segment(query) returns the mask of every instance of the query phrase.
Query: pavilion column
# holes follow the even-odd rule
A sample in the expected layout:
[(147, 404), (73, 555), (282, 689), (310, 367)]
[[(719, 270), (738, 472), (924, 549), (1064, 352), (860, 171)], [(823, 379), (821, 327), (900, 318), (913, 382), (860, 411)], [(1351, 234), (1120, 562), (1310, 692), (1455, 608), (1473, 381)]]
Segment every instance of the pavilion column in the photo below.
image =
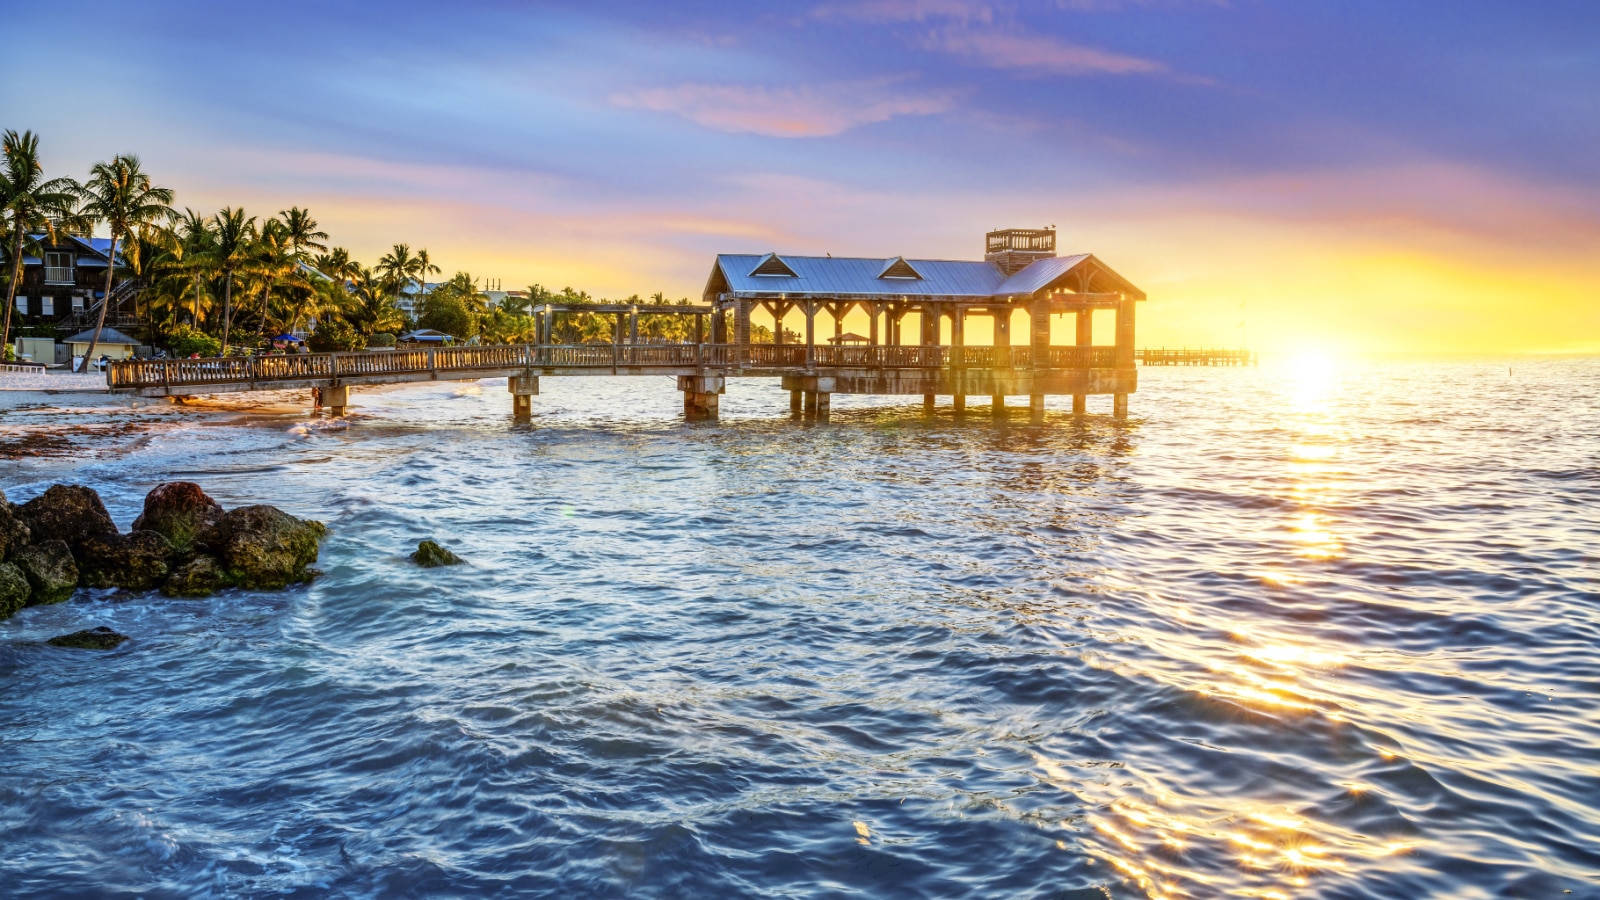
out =
[(734, 338), (736, 358), (739, 365), (745, 364), (749, 358), (750, 328), (750, 301), (743, 299), (737, 299), (734, 313)]
[(1010, 306), (1001, 309), (992, 309), (994, 358), (992, 376), (996, 386), (991, 396), (991, 414), (998, 418), (1005, 416), (1005, 394), (1002, 385), (1011, 377), (1010, 332)]
[(808, 370), (815, 367), (815, 322), (816, 306), (815, 301), (805, 300), (804, 307), (806, 322), (806, 331), (805, 338), (806, 342), (805, 365)]
[[(1136, 300), (1125, 294), (1119, 298), (1116, 317), (1116, 344), (1115, 348), (1116, 368), (1130, 370), (1134, 368), (1135, 320)], [(1114, 393), (1113, 417), (1120, 419), (1127, 418), (1128, 396), (1126, 392)]]
[[(929, 301), (921, 304), (920, 308), (921, 330), (921, 344), (925, 347), (937, 347), (939, 331), (939, 323), (938, 314), (934, 303)], [(936, 395), (932, 393), (925, 393), (923, 397), (925, 413), (930, 414), (934, 412), (936, 404)], [(937, 376), (929, 374), (931, 370), (923, 369), (924, 377), (928, 379), (930, 385)]]
[(965, 385), (966, 363), (964, 351), (964, 323), (966, 311), (958, 305), (952, 309), (952, 341), (950, 355), (950, 374), (952, 385), (953, 403), (954, 411), (959, 415), (965, 412)]
[(874, 303), (866, 305), (865, 310), (869, 316), (869, 346), (875, 347), (879, 345), (879, 316), (881, 312), (880, 304)]
[(1034, 372), (1034, 383), (1029, 398), (1030, 414), (1034, 422), (1042, 422), (1044, 413), (1044, 397), (1040, 384), (1040, 376), (1050, 368), (1050, 341), (1049, 298), (1036, 298), (1029, 307), (1030, 317), (1030, 338), (1032, 365)]
[(629, 344), (638, 344), (638, 310), (637, 306), (631, 306), (628, 314), (629, 330)]
[(704, 315), (697, 313), (694, 317), (695, 321), (694, 330), (694, 343), (698, 345), (704, 343), (703, 337), (704, 337), (703, 325)]
[(614, 344), (619, 345), (623, 343), (624, 333), (624, 314), (620, 312), (615, 314), (613, 341)]
[(774, 346), (782, 346), (784, 343), (783, 332), (783, 319), (787, 311), (787, 304), (782, 302), (771, 304), (771, 309), (774, 321)]
[[(1079, 364), (1088, 368), (1091, 359), (1093, 340), (1093, 309), (1081, 309), (1076, 312), (1076, 345), (1078, 349)], [(1087, 395), (1080, 393), (1074, 393), (1072, 402), (1074, 415), (1085, 415), (1087, 411)]]

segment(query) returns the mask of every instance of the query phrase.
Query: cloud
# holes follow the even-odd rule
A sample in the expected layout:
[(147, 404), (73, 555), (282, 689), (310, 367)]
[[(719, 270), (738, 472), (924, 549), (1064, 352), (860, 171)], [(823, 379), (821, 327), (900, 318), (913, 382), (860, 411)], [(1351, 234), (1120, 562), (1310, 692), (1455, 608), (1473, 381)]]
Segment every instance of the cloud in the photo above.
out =
[(992, 22), (995, 17), (994, 9), (989, 3), (972, 0), (867, 0), (865, 2), (826, 3), (812, 9), (808, 17), (820, 21), (845, 21), (879, 23), (918, 22), (941, 20)]
[(940, 33), (929, 37), (926, 43), (929, 48), (943, 51), (992, 68), (1021, 70), (1048, 74), (1071, 75), (1105, 74), (1118, 75), (1159, 75), (1169, 72), (1165, 65), (1151, 60), (1068, 43), (1046, 36), (1020, 34), (988, 30), (947, 29)]
[(787, 138), (823, 137), (836, 135), (862, 125), (886, 121), (899, 116), (932, 115), (948, 110), (954, 102), (953, 94), (915, 94), (894, 90), (895, 83), (903, 79), (877, 79), (869, 81), (793, 88), (719, 84), (690, 84), (611, 95), (611, 102), (619, 107), (675, 114), (713, 130)]

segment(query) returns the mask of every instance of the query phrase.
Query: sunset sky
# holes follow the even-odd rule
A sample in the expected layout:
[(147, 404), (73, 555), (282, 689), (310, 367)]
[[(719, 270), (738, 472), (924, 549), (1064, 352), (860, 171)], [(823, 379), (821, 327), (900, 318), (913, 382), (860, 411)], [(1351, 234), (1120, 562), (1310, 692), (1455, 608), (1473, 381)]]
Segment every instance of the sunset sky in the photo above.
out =
[(185, 205), (208, 212), (230, 203), (260, 214), (307, 205), (337, 241), (370, 263), (395, 241), (426, 247), (445, 268), (503, 280), (505, 287), (570, 285), (604, 297), (654, 293), (698, 297), (717, 251), (980, 259), (986, 229), (1058, 225), (1062, 252), (1092, 251), (1150, 294), (1140, 316), (1141, 346), (1248, 343), (1263, 350), (1600, 351), (1600, 3), (1577, 2), (1280, 2), (879, 0), (860, 3), (453, 2), (209, 4), (154, 0), (74, 19), (48, 4), (4, 2), (8, 39), (0, 127), (40, 132), (48, 174), (84, 175), (91, 161), (130, 151)]

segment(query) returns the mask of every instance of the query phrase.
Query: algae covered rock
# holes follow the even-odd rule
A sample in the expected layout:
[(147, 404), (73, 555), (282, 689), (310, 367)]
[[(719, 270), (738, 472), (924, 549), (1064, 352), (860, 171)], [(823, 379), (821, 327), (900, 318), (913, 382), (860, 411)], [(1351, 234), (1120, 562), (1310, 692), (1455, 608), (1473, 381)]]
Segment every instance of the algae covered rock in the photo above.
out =
[(14, 552), (12, 562), (24, 575), (31, 589), (30, 605), (41, 605), (59, 603), (69, 599), (78, 584), (80, 574), (68, 545), (64, 541), (52, 540), (30, 545)]
[(26, 605), (30, 594), (30, 587), (26, 578), (17, 566), (9, 562), (0, 562), (0, 619), (8, 618)]
[(189, 598), (205, 597), (226, 586), (227, 577), (217, 560), (208, 556), (198, 556), (173, 571), (162, 586), (162, 593), (170, 597)]
[(225, 515), (223, 508), (196, 484), (189, 482), (162, 483), (147, 494), (142, 514), (132, 523), (132, 531), (149, 530), (161, 534), (169, 543), (176, 554), (182, 556), (191, 553), (202, 532), (216, 524)]
[(47, 643), (54, 646), (66, 648), (106, 650), (113, 649), (129, 638), (104, 626), (100, 626), (95, 628), (58, 636), (48, 639)]
[(168, 559), (172, 551), (165, 538), (153, 531), (136, 531), (125, 536), (114, 532), (92, 536), (77, 542), (74, 554), (78, 564), (80, 585), (98, 588), (118, 587), (135, 591), (150, 590), (160, 585), (169, 573)]
[(319, 542), (327, 530), (320, 522), (298, 519), (269, 505), (255, 505), (236, 509), (226, 513), (202, 533), (199, 542), (213, 554), (221, 565), (228, 584), (253, 589), (280, 589), (290, 584), (310, 580), (307, 566), (317, 558)]
[(429, 568), (462, 564), (463, 560), (455, 554), (431, 540), (423, 540), (418, 544), (418, 548), (411, 556), (412, 560), (419, 566)]
[(31, 531), (18, 514), (17, 508), (11, 506), (5, 499), (4, 494), (0, 492), (0, 561), (6, 560), (18, 549), (28, 544), (32, 538)]
[(74, 547), (84, 538), (118, 531), (115, 525), (95, 490), (83, 486), (58, 484), (50, 487), (42, 494), (19, 507), (20, 518), (29, 526), (32, 541), (62, 540)]

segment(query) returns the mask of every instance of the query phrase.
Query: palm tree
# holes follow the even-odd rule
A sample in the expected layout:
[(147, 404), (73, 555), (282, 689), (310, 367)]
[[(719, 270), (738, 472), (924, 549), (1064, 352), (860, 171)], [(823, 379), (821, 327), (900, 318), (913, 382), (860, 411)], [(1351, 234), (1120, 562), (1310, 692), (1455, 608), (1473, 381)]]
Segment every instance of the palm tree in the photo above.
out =
[(84, 357), (86, 367), (93, 358), (109, 307), (118, 254), (118, 243), (124, 240), (135, 251), (141, 238), (167, 241), (165, 226), (178, 218), (171, 206), (174, 196), (173, 190), (154, 186), (135, 155), (118, 155), (108, 163), (97, 163), (90, 169), (90, 177), (77, 191), (81, 204), (77, 214), (90, 223), (106, 222), (111, 232), (105, 293), (96, 325)]
[(278, 219), (269, 219), (264, 222), (259, 234), (250, 251), (252, 275), (259, 281), (262, 289), (262, 301), (257, 337), (258, 341), (265, 337), (272, 288), (278, 281), (292, 277), (298, 269), (298, 261), (291, 248), (292, 240), (288, 226)]
[(22, 276), (23, 244), (30, 232), (43, 230), (54, 237), (56, 219), (69, 215), (80, 187), (68, 177), (45, 181), (38, 154), (38, 138), (30, 130), (20, 134), (8, 129), (3, 136), (4, 165), (0, 169), (0, 226), (9, 231), (12, 268), (6, 294), (4, 324), (0, 328), (0, 349), (9, 344), (9, 329), (16, 291)]
[(381, 272), (392, 285), (394, 298), (398, 302), (401, 289), (406, 279), (416, 273), (419, 259), (411, 254), (409, 246), (405, 244), (396, 244), (390, 253), (380, 259), (376, 268)]
[(313, 265), (322, 273), (340, 282), (354, 281), (360, 267), (350, 256), (348, 251), (341, 247), (335, 247), (331, 251), (320, 254), (314, 258)]
[[(211, 220), (186, 207), (177, 224), (178, 249), (172, 264), (182, 270), (182, 275), (187, 278), (193, 297), (191, 313), (193, 326), (199, 329), (201, 321), (202, 287), (206, 288), (204, 300), (214, 300), (208, 287), (214, 271), (215, 237), (211, 227)], [(206, 302), (208, 308), (215, 304)]]
[(298, 207), (293, 207), (279, 213), (284, 229), (284, 239), (291, 254), (298, 260), (306, 260), (310, 250), (325, 251), (329, 248), (323, 243), (330, 235), (318, 229), (318, 223), (310, 216), (309, 211)]
[(222, 353), (226, 356), (232, 318), (231, 294), (235, 273), (248, 266), (248, 255), (256, 233), (255, 218), (245, 216), (245, 210), (226, 207), (213, 217), (213, 233), (214, 241), (211, 253), (211, 262), (222, 272), (224, 281), (224, 321), (222, 339)]
[(417, 251), (416, 257), (417, 263), (417, 275), (419, 283), (418, 294), (424, 293), (426, 289), (426, 279), (429, 274), (439, 274), (443, 271), (436, 265), (432, 264), (429, 253), (426, 248), (422, 248)]

